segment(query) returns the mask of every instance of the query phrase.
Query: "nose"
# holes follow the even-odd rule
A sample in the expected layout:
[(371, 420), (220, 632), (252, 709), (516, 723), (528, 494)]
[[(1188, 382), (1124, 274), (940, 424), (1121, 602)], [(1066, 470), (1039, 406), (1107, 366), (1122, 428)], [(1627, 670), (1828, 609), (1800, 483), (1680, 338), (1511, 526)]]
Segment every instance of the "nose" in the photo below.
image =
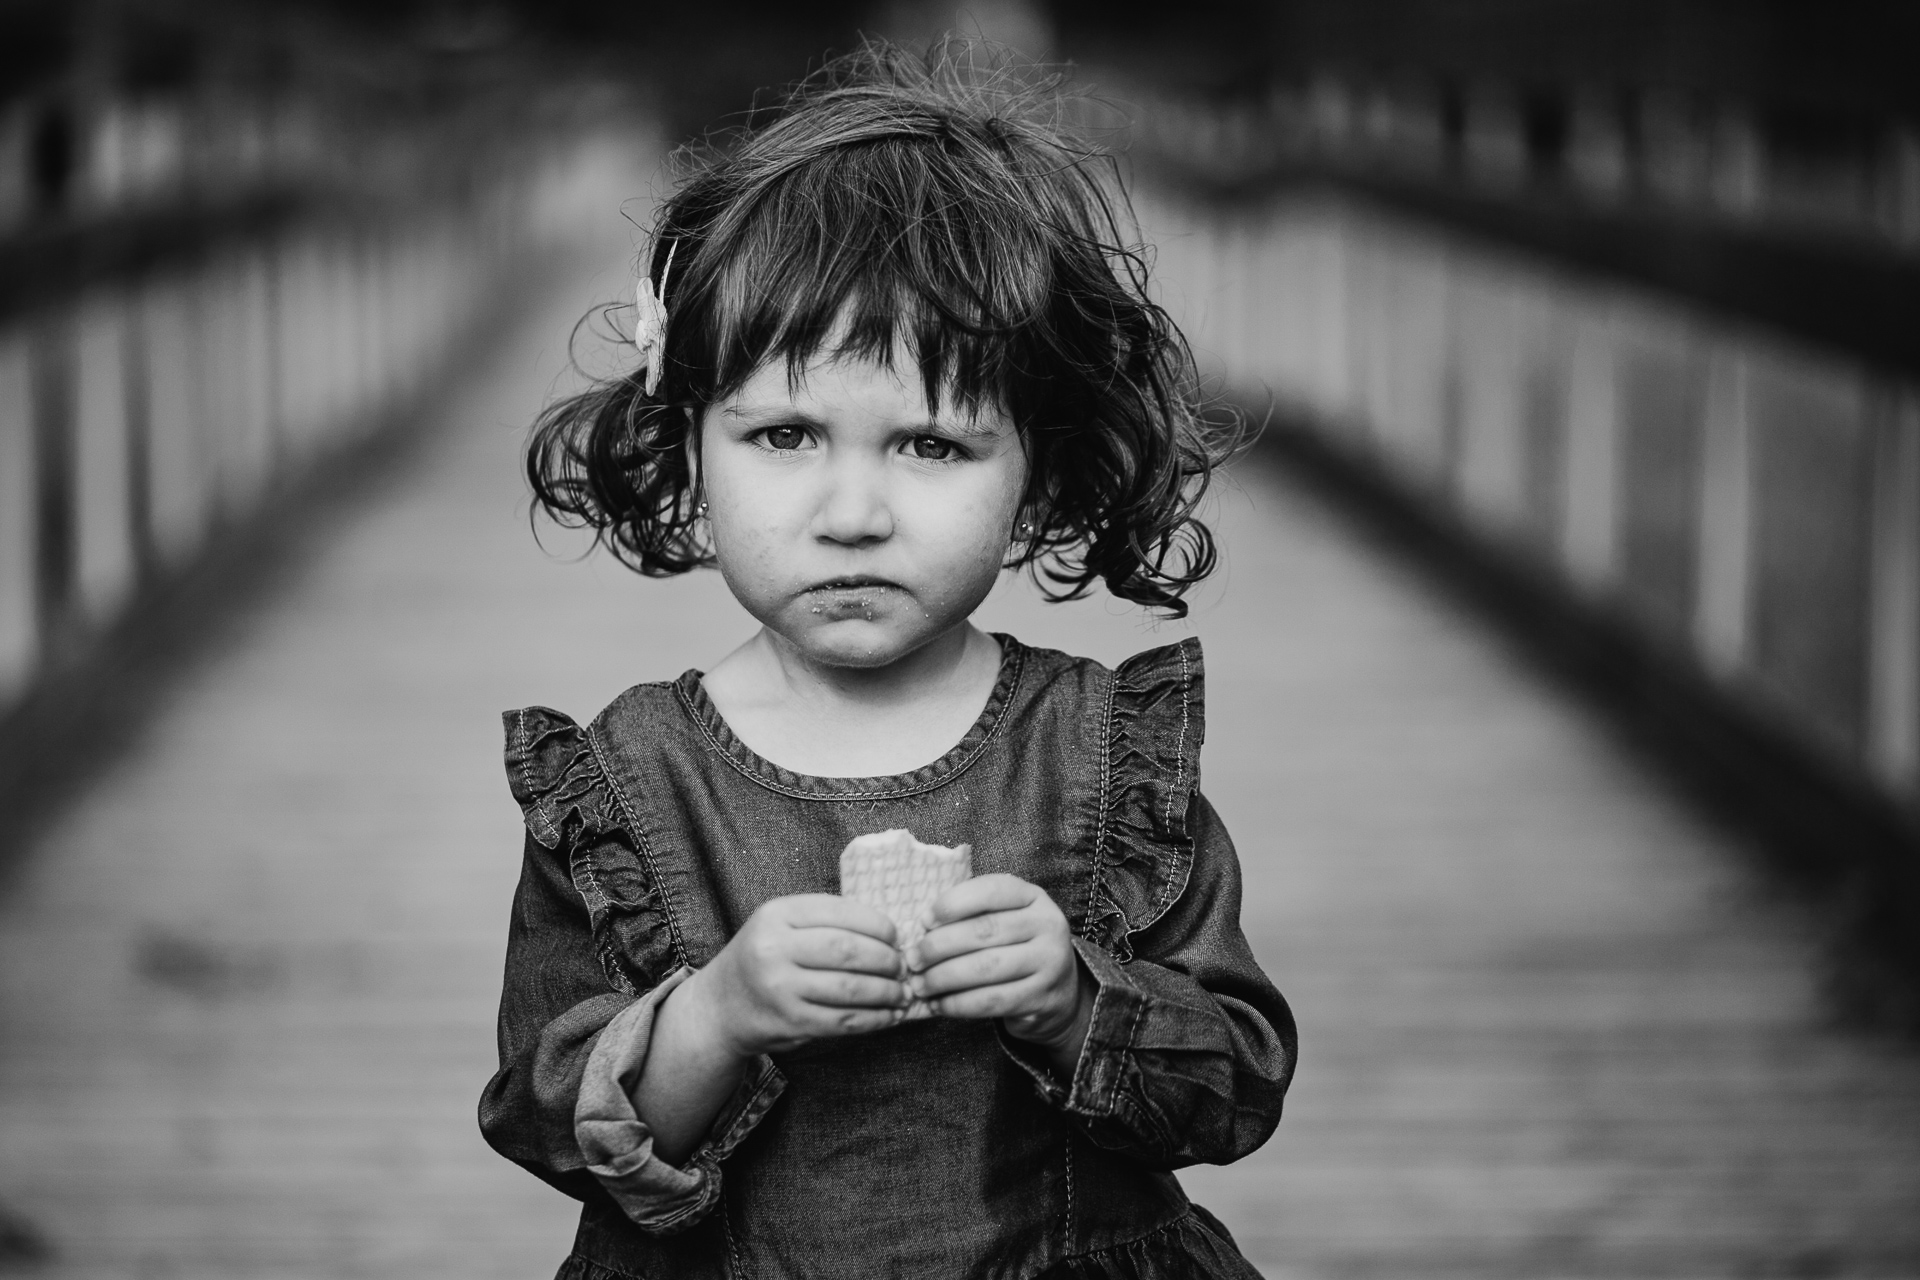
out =
[(887, 540), (894, 531), (894, 518), (883, 469), (861, 464), (861, 460), (847, 459), (829, 470), (824, 491), (814, 522), (816, 535), (823, 540), (850, 546), (858, 546)]

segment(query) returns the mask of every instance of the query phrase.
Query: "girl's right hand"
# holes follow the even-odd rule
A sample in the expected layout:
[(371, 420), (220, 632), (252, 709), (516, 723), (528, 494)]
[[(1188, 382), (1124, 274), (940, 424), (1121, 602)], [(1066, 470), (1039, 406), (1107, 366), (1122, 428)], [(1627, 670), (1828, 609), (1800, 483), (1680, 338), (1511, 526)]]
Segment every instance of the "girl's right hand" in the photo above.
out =
[(867, 1033), (900, 1022), (909, 1003), (903, 958), (896, 947), (893, 923), (875, 908), (837, 895), (809, 894), (775, 898), (760, 906), (714, 960), (687, 982), (704, 988), (699, 1003), (713, 1020), (713, 1032), (728, 1051), (742, 1058), (790, 1049), (816, 1039)]

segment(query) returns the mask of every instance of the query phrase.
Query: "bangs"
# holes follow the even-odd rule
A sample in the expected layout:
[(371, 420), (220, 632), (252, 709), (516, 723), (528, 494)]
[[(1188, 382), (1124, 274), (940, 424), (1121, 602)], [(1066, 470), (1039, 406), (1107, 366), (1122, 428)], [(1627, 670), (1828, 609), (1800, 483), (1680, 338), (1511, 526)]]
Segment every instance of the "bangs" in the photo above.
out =
[(544, 412), (528, 454), (528, 476), (545, 511), (588, 527), (640, 573), (665, 576), (716, 562), (694, 467), (704, 410), (780, 359), (793, 385), (814, 360), (870, 360), (912, 380), (900, 362), (914, 363), (930, 414), (1004, 411), (1019, 431), (1028, 462), (1022, 533), (1007, 564), (1032, 570), (1049, 599), (1076, 599), (1101, 582), (1116, 596), (1179, 616), (1182, 594), (1214, 568), (1214, 542), (1194, 511), (1214, 467), (1236, 447), (1235, 420), (1203, 418), (1191, 351), (1147, 289), (1148, 268), (1113, 155), (1064, 123), (1069, 110), (1056, 76), (973, 60), (966, 46), (937, 46), (923, 57), (874, 42), (796, 86), (772, 123), (679, 155), (684, 180), (657, 212), (640, 298), (654, 293), (637, 367)]
[(881, 136), (823, 148), (806, 164), (768, 175), (762, 189), (704, 234), (689, 282), (689, 320), (712, 364), (705, 379), (713, 399), (730, 393), (771, 360), (785, 358), (791, 379), (818, 356), (870, 359), (891, 367), (903, 352), (915, 362), (931, 412), (946, 401), (971, 414), (987, 403), (1011, 409), (1019, 370), (1037, 367), (1049, 330), (1048, 304), (1059, 296), (1060, 255), (1050, 240), (1090, 241), (1086, 229), (1035, 218), (1035, 188), (1082, 176), (1069, 162), (1044, 173), (1014, 151), (977, 138), (969, 143), (941, 136)]

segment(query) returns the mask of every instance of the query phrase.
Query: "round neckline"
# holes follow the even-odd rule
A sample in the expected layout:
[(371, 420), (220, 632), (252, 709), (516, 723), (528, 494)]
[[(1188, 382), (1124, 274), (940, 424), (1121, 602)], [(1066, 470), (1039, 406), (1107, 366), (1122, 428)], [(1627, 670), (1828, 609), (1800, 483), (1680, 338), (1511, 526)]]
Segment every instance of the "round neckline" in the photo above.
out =
[(981, 713), (958, 742), (936, 760), (906, 773), (867, 777), (832, 777), (806, 774), (787, 769), (758, 754), (734, 733), (704, 687), (702, 670), (689, 669), (673, 683), (681, 705), (714, 750), (739, 772), (767, 788), (800, 798), (891, 799), (934, 789), (971, 765), (997, 733), (1025, 665), (1026, 648), (1011, 636), (994, 632), (1001, 649), (1000, 669)]

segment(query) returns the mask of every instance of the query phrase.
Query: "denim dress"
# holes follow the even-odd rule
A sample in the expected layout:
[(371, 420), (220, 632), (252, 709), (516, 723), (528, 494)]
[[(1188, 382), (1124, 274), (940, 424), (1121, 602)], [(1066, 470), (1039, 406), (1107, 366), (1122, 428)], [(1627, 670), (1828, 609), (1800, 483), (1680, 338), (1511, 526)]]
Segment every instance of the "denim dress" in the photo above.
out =
[[(1231, 841), (1197, 786), (1204, 723), (1201, 648), (1192, 640), (1140, 654), (1114, 669), (1001, 637), (1002, 669), (981, 716), (957, 745), (928, 766), (895, 777), (827, 778), (796, 774), (758, 756), (728, 729), (696, 673), (628, 690), (585, 729), (557, 712), (534, 707), (506, 714), (509, 781), (526, 820), (525, 863), (512, 914), (499, 1031), (500, 1067), (480, 1101), (481, 1130), (496, 1150), (585, 1204), (572, 1253), (558, 1273), (569, 1280), (623, 1277), (1257, 1277), (1216, 1219), (1186, 1199), (1171, 1169), (1244, 1157), (1273, 1132), (1296, 1058), (1289, 1007), (1255, 962), (1239, 926), (1240, 872)], [(629, 1096), (643, 1066), (655, 1007), (687, 975), (713, 958), (758, 906), (776, 896), (837, 891), (839, 850), (856, 835), (903, 826), (925, 842), (972, 845), (975, 873), (1009, 872), (1043, 887), (1061, 908), (1097, 990), (1085, 1045), (1070, 1078), (990, 1021), (933, 1018), (763, 1057), (751, 1065), (699, 1147), (678, 1167), (659, 1159)]]

